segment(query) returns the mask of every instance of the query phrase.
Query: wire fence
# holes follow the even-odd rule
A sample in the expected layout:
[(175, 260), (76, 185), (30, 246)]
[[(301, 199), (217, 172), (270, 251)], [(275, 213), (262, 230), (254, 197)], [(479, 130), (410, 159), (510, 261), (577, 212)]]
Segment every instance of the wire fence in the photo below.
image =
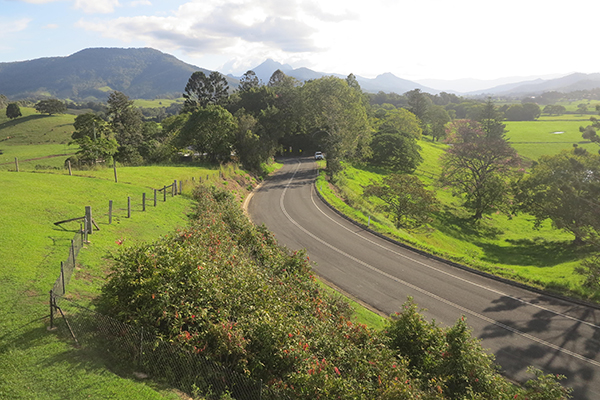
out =
[(230, 398), (244, 400), (259, 400), (284, 399), (288, 397), (242, 374), (228, 369), (200, 354), (189, 351), (178, 345), (163, 340), (146, 329), (125, 324), (109, 316), (104, 315), (82, 306), (73, 301), (60, 296), (54, 296), (54, 306), (64, 318), (65, 324), (57, 323), (57, 327), (61, 333), (67, 336), (72, 335), (76, 340), (77, 344), (97, 358), (102, 359), (112, 368), (131, 373), (138, 378), (149, 378), (158, 383), (163, 383), (178, 389), (196, 398), (217, 399)]
[[(58, 329), (60, 333), (73, 339), (75, 343), (85, 351), (93, 353), (94, 358), (103, 359), (111, 369), (134, 373), (137, 377), (150, 378), (155, 382), (164, 383), (180, 390), (196, 398), (217, 399), (261, 400), (288, 399), (284, 394), (278, 392), (247, 376), (224, 367), (200, 354), (192, 352), (152, 334), (150, 330), (125, 324), (112, 317), (102, 314), (78, 304), (72, 300), (65, 298), (66, 290), (75, 269), (79, 252), (87, 240), (94, 223), (90, 210), (86, 210), (86, 217), (71, 219), (84, 221), (73, 237), (67, 259), (61, 263), (60, 273), (50, 292), (50, 329)], [(174, 196), (177, 187), (176, 182), (161, 189), (164, 193), (170, 187)]]

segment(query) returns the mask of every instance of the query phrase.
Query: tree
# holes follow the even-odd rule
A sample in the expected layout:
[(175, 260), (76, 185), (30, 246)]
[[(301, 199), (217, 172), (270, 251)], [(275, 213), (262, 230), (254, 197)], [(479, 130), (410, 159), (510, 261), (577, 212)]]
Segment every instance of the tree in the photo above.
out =
[(600, 231), (600, 168), (600, 156), (576, 149), (551, 156), (542, 156), (531, 169), (530, 173), (521, 180), (517, 187), (516, 206), (518, 210), (531, 214), (535, 219), (534, 226), (538, 229), (545, 220), (550, 219), (554, 227), (572, 233), (575, 237), (575, 243), (582, 243), (591, 237), (597, 236)]
[(49, 115), (56, 114), (64, 114), (67, 109), (65, 103), (57, 99), (48, 99), (46, 100), (42, 100), (38, 102), (35, 106), (36, 111), (40, 113), (44, 113)]
[(89, 113), (79, 115), (75, 118), (74, 125), (75, 130), (72, 135), (72, 140), (70, 144), (76, 144), (80, 147), (77, 153), (77, 164), (92, 165), (109, 159), (117, 152), (118, 144), (114, 138), (111, 130), (109, 124), (94, 114)]
[(323, 147), (323, 151), (327, 153), (327, 168), (332, 176), (341, 169), (341, 160), (352, 160), (363, 159), (369, 155), (369, 144), (371, 139), (366, 110), (361, 98), (361, 94), (349, 87), (346, 81), (335, 77), (330, 76), (307, 82), (302, 88), (303, 120), (308, 132), (319, 137)]
[(435, 105), (433, 105), (428, 109), (426, 118), (429, 123), (429, 128), (428, 130), (431, 135), (433, 141), (437, 141), (445, 136), (445, 129), (446, 125), (451, 119), (447, 111), (443, 107)]
[(514, 104), (509, 107), (505, 112), (506, 119), (509, 121), (532, 121), (540, 117), (541, 111), (540, 107), (534, 103), (525, 103), (523, 104)]
[(430, 103), (429, 99), (426, 96), (420, 89), (415, 89), (405, 93), (408, 103), (408, 110), (417, 116), (421, 121), (425, 121), (426, 113)]
[(437, 210), (437, 201), (435, 197), (435, 192), (425, 189), (419, 178), (413, 175), (397, 174), (390, 174), (383, 179), (381, 183), (372, 184), (366, 187), (364, 191), (365, 196), (374, 196), (382, 200), (384, 204), (381, 209), (390, 215), (397, 228), (417, 228), (431, 221), (431, 214)]
[(230, 159), (233, 146), (234, 135), (237, 127), (236, 121), (232, 114), (222, 107), (217, 105), (210, 105), (198, 109), (191, 114), (179, 132), (176, 141), (177, 147), (190, 147), (197, 152), (201, 154), (207, 154), (209, 160), (213, 162), (224, 162)]
[(505, 125), (502, 121), (504, 120), (504, 115), (496, 107), (491, 100), (491, 98), (489, 98), (480, 110), (475, 120), (479, 122), (482, 130), (483, 130), (486, 136), (491, 137), (503, 138), (506, 132)]
[(134, 102), (126, 95), (117, 91), (113, 91), (109, 96), (107, 114), (111, 128), (119, 145), (119, 149), (115, 157), (118, 161), (135, 165), (143, 164), (143, 159), (139, 151), (144, 142), (142, 131), (143, 126), (142, 115), (139, 109), (134, 106)]
[(9, 103), (6, 108), (6, 116), (10, 119), (14, 119), (19, 117), (23, 115), (22, 114), (19, 105), (16, 103)]
[(581, 114), (583, 114), (587, 112), (588, 108), (587, 104), (583, 103), (577, 105), (577, 111)]
[(543, 110), (543, 113), (551, 115), (555, 114), (557, 115), (561, 115), (565, 113), (566, 112), (566, 108), (564, 106), (560, 105), (546, 105)]
[(377, 130), (373, 136), (373, 140), (371, 144), (372, 154), (370, 162), (371, 164), (384, 167), (399, 172), (410, 173), (414, 171), (423, 160), (419, 153), (421, 149), (416, 140), (421, 136), (421, 129), (419, 121), (415, 115), (404, 109), (393, 109), (377, 113), (379, 117), (376, 122)]
[(229, 88), (226, 78), (217, 71), (211, 72), (208, 77), (201, 71), (196, 71), (190, 77), (185, 87), (183, 97), (185, 98), (183, 112), (191, 112), (200, 107), (205, 107), (210, 104), (219, 105), (223, 105), (228, 96)]
[(480, 220), (484, 214), (504, 205), (509, 191), (508, 179), (515, 173), (520, 161), (516, 152), (505, 139), (496, 134), (488, 135), (480, 123), (470, 120), (457, 120), (449, 124), (446, 143), (451, 144), (442, 157), (442, 173), (439, 180), (442, 185), (451, 187), (454, 195), (464, 199), (464, 206), (473, 212), (473, 219)]
[[(595, 116), (590, 117), (591, 124), (586, 127), (581, 127), (579, 128), (583, 138), (591, 141), (595, 143), (600, 144), (600, 137), (597, 133), (600, 128), (600, 121)], [(600, 114), (600, 105), (596, 105), (596, 111)]]
[(240, 82), (239, 91), (243, 91), (242, 92), (257, 88), (262, 85), (259, 79), (256, 75), (254, 71), (250, 70), (244, 74), (240, 80)]

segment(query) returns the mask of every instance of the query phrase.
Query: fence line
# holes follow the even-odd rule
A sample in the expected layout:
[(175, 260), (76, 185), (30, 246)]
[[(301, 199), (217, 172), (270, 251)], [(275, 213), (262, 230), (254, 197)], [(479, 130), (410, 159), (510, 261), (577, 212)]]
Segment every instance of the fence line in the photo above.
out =
[[(192, 395), (201, 395), (209, 399), (217, 399), (226, 394), (235, 399), (246, 400), (255, 400), (288, 399), (288, 397), (244, 375), (228, 369), (200, 354), (196, 354), (172, 343), (163, 340), (146, 329), (125, 324), (111, 317), (96, 312), (65, 298), (66, 290), (74, 271), (79, 252), (88, 239), (88, 234), (92, 232), (93, 219), (91, 215), (91, 209), (86, 208), (86, 217), (75, 219), (83, 219), (83, 224), (73, 237), (66, 261), (61, 262), (60, 272), (50, 292), (49, 304), (50, 308), (50, 330), (59, 329), (64, 335), (72, 337), (75, 343), (109, 362), (144, 374), (159, 382), (164, 382)], [(171, 188), (171, 196), (182, 193), (182, 183), (175, 182), (160, 189), (154, 189), (154, 203), (156, 207), (156, 192), (163, 191), (165, 202), (167, 189)], [(109, 200), (109, 223), (112, 222), (113, 201)], [(128, 217), (131, 216), (131, 203), (128, 197)]]
[(209, 399), (219, 399), (225, 393), (238, 400), (263, 400), (288, 399), (288, 397), (243, 374), (230, 370), (200, 354), (185, 349), (181, 346), (164, 340), (142, 327), (135, 327), (89, 309), (60, 296), (55, 296), (55, 304), (65, 317), (66, 323), (58, 328), (66, 335), (74, 335), (79, 345), (112, 365), (117, 364), (121, 368), (134, 372), (138, 377), (142, 374), (158, 382), (165, 383), (191, 395), (201, 395)]

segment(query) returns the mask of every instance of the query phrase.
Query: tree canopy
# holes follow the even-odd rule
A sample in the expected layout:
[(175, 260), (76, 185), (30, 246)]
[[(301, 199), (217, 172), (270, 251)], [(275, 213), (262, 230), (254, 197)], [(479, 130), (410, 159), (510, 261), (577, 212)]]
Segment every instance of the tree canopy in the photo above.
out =
[(473, 218), (477, 220), (481, 219), (484, 213), (488, 213), (505, 204), (504, 200), (509, 192), (508, 178), (512, 175), (520, 164), (520, 160), (516, 152), (503, 137), (499, 136), (496, 130), (492, 130), (492, 134), (488, 134), (480, 123), (470, 120), (459, 120), (449, 123), (447, 143), (451, 145), (442, 157), (442, 173), (440, 177), (440, 183), (444, 186), (450, 186), (455, 196), (463, 198), (465, 207), (473, 212)]
[(54, 114), (64, 114), (67, 110), (65, 103), (57, 99), (49, 99), (45, 100), (40, 100), (35, 106), (36, 112), (43, 113), (51, 115)]
[(229, 87), (226, 79), (223, 75), (216, 71), (211, 72), (208, 77), (201, 71), (195, 71), (190, 77), (185, 87), (183, 95), (185, 99), (183, 111), (190, 112), (199, 107), (205, 107), (210, 104), (223, 105), (223, 103), (228, 96)]
[(22, 116), (22, 114), (19, 106), (18, 103), (9, 103), (6, 108), (6, 114), (7, 118), (12, 119), (18, 118), (18, 117)]
[(564, 151), (554, 156), (542, 156), (532, 168), (529, 174), (522, 179), (518, 185), (517, 204), (519, 210), (526, 212), (535, 217), (535, 227), (539, 227), (545, 220), (550, 219), (555, 228), (564, 230), (574, 234), (576, 243), (581, 243), (586, 239), (598, 235), (600, 229), (600, 156), (576, 149), (569, 151)]

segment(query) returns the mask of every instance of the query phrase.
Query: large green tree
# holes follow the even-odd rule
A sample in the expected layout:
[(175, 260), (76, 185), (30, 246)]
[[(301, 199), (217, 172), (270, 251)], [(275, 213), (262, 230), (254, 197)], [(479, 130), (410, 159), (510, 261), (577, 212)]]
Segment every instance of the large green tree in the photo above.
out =
[(368, 156), (370, 152), (371, 133), (367, 117), (367, 113), (360, 94), (348, 85), (345, 80), (330, 76), (307, 82), (302, 89), (303, 119), (308, 133), (318, 138), (322, 145), (322, 150), (327, 153), (327, 166), (330, 173), (334, 174), (340, 170), (342, 160), (362, 159)]
[(216, 71), (211, 72), (208, 77), (201, 71), (197, 71), (192, 74), (187, 83), (184, 90), (183, 97), (185, 98), (183, 112), (191, 112), (200, 107), (205, 107), (211, 104), (216, 105), (223, 105), (228, 96), (229, 88), (227, 80), (223, 75)]
[(23, 115), (22, 114), (19, 106), (18, 103), (9, 103), (6, 108), (6, 116), (10, 119), (14, 119), (19, 117)]
[(435, 197), (435, 192), (425, 189), (419, 178), (413, 175), (399, 174), (389, 174), (379, 183), (375, 183), (366, 187), (364, 191), (365, 196), (374, 196), (382, 200), (383, 204), (381, 208), (384, 212), (390, 215), (397, 228), (417, 228), (431, 221), (431, 214), (437, 210), (437, 201)]
[(80, 147), (77, 153), (77, 163), (81, 165), (92, 165), (101, 162), (110, 161), (111, 157), (117, 152), (118, 144), (115, 139), (109, 124), (91, 112), (79, 115), (75, 118), (74, 125), (75, 130), (72, 135), (72, 140), (70, 144), (76, 144)]
[(597, 236), (600, 230), (600, 156), (583, 151), (579, 149), (575, 149), (550, 156), (542, 156), (531, 169), (530, 173), (520, 181), (516, 198), (519, 210), (526, 212), (535, 217), (535, 227), (539, 227), (545, 220), (551, 220), (554, 227), (572, 233), (575, 237), (575, 243), (581, 243), (591, 237)]
[(141, 111), (135, 106), (133, 100), (121, 92), (115, 91), (109, 94), (107, 114), (111, 128), (119, 145), (119, 149), (115, 157), (118, 161), (130, 164), (138, 165), (144, 162), (139, 150), (144, 145), (143, 127), (143, 123)]
[(426, 120), (427, 119), (429, 126), (428, 133), (430, 134), (433, 141), (437, 141), (445, 137), (446, 129), (446, 124), (451, 121), (450, 115), (448, 113), (442, 106), (437, 105), (433, 105), (428, 108)]
[[(596, 116), (590, 117), (591, 124), (585, 127), (580, 127), (580, 132), (582, 132), (582, 137), (595, 143), (600, 144), (600, 137), (597, 133), (600, 129), (600, 121)], [(596, 105), (596, 111), (600, 112), (600, 105)]]
[(44, 113), (49, 115), (56, 114), (64, 114), (67, 110), (66, 104), (58, 99), (48, 99), (46, 100), (42, 100), (38, 102), (35, 106), (36, 111), (40, 113)]
[(439, 180), (442, 185), (451, 187), (455, 196), (460, 197), (464, 200), (464, 206), (473, 212), (473, 218), (477, 220), (481, 219), (484, 213), (488, 213), (506, 204), (506, 197), (509, 192), (509, 178), (516, 173), (516, 168), (520, 165), (520, 160), (516, 152), (505, 139), (494, 130), (489, 135), (480, 123), (470, 120), (458, 120), (450, 123), (446, 142), (450, 145), (441, 159), (442, 167), (442, 173)]
[(390, 169), (397, 172), (402, 172), (409, 173), (414, 171), (423, 160), (419, 153), (421, 148), (417, 143), (417, 139), (421, 137), (421, 131), (420, 122), (414, 114), (404, 109), (391, 108), (391, 109), (377, 113), (376, 128), (371, 145), (372, 153), (370, 161), (371, 164)]
[(213, 162), (224, 162), (230, 159), (233, 148), (234, 141), (234, 137), (237, 127), (237, 122), (231, 113), (222, 107), (217, 105), (209, 105), (193, 112), (179, 131), (176, 143), (180, 148), (185, 147), (190, 147), (197, 152), (201, 154), (206, 154), (208, 159)]

